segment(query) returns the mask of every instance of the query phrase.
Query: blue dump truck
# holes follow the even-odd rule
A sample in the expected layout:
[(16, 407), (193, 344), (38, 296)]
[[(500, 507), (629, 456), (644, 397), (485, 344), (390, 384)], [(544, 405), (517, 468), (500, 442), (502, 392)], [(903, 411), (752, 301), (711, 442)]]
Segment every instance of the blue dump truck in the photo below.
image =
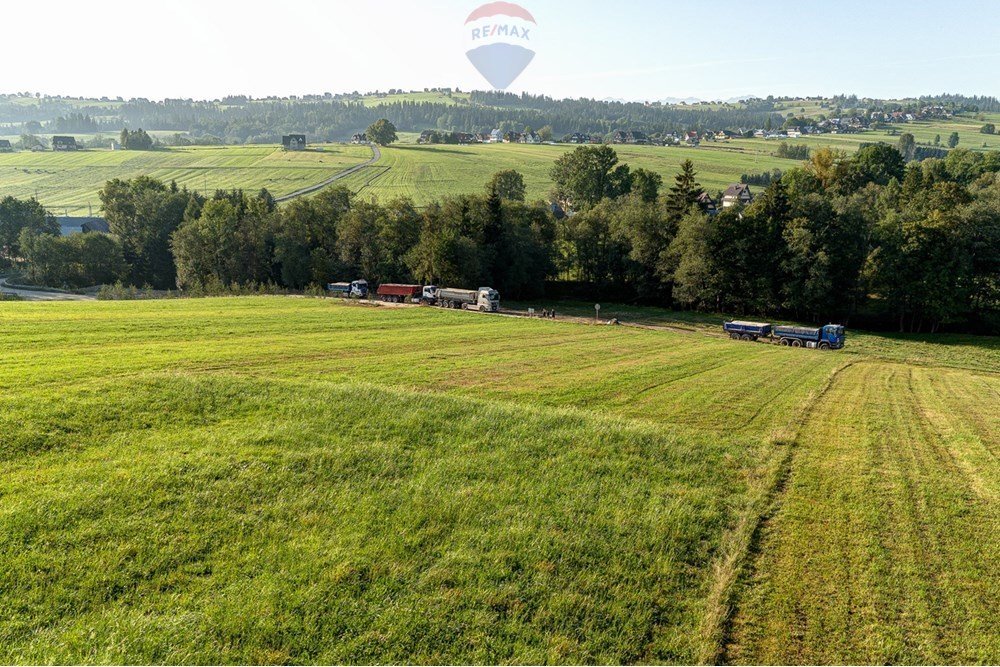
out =
[(785, 346), (814, 348), (823, 350), (840, 349), (844, 347), (845, 331), (844, 327), (840, 325), (830, 324), (818, 328), (778, 325), (767, 323), (740, 321), (724, 322), (724, 329), (733, 340), (756, 341), (762, 339)]
[(345, 298), (354, 298), (363, 299), (367, 297), (368, 293), (368, 284), (366, 280), (355, 280), (350, 282), (336, 282), (327, 284), (327, 290), (334, 296), (339, 296)]

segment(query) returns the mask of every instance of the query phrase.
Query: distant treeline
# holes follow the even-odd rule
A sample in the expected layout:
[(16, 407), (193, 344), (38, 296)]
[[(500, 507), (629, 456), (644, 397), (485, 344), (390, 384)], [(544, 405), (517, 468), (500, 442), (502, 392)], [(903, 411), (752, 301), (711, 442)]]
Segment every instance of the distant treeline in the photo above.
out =
[(133, 285), (205, 293), (205, 286), (272, 287), (315, 290), (327, 281), (352, 279), (497, 287), (506, 298), (535, 298), (554, 280), (584, 286), (587, 297), (624, 299), (670, 307), (818, 322), (837, 321), (911, 331), (961, 330), (1000, 333), (1000, 154), (955, 149), (945, 158), (906, 163), (898, 147), (872, 143), (851, 156), (827, 147), (814, 152), (803, 166), (767, 176), (769, 183), (748, 206), (732, 206), (717, 212), (705, 207), (693, 163), (685, 161), (673, 184), (664, 190), (659, 175), (620, 163), (611, 146), (581, 147), (557, 159), (552, 168), (556, 205), (524, 203), (524, 180), (516, 171), (499, 172), (481, 194), (447, 198), (418, 211), (406, 198), (383, 203), (359, 200), (340, 187), (277, 208), (267, 190), (251, 196), (239, 191), (220, 191), (209, 197), (144, 177), (108, 182), (100, 194), (112, 235), (60, 238), (38, 202), (0, 201), (0, 245), (6, 258), (38, 281), (74, 284), (120, 279)]
[[(312, 140), (342, 140), (360, 132), (380, 117), (390, 117), (400, 131), (420, 131), (431, 128), (448, 131), (485, 132), (497, 128), (521, 131), (524, 127), (551, 127), (556, 137), (576, 131), (602, 135), (618, 130), (636, 130), (651, 134), (689, 131), (722, 130), (738, 131), (768, 126), (781, 127), (786, 118), (775, 111), (775, 98), (749, 100), (746, 104), (702, 105), (666, 105), (581, 99), (557, 100), (544, 96), (520, 95), (498, 92), (472, 92), (470, 99), (453, 97), (454, 104), (384, 100), (376, 106), (366, 106), (357, 98), (312, 96), (305, 98), (252, 100), (239, 95), (220, 101), (171, 100), (155, 101), (140, 99), (79, 105), (59, 98), (39, 98), (33, 105), (0, 96), (0, 121), (16, 133), (87, 133), (120, 131), (121, 127), (141, 127), (213, 137), (225, 142), (268, 143), (279, 141), (282, 134), (306, 132)], [(987, 111), (999, 106), (994, 98), (947, 96), (922, 98), (906, 105), (847, 97), (834, 98), (834, 104), (848, 113), (941, 104), (954, 111)]]

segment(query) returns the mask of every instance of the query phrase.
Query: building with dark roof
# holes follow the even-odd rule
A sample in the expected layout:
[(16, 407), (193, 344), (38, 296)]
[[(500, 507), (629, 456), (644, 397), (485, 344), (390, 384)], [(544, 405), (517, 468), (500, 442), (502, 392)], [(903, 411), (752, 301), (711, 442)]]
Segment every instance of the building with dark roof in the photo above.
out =
[(306, 147), (306, 134), (291, 134), (282, 136), (282, 145), (284, 150), (304, 150)]
[(722, 199), (722, 208), (727, 208), (738, 205), (744, 206), (748, 205), (752, 202), (753, 197), (748, 184), (739, 183), (731, 185), (724, 191)]
[(52, 141), (52, 149), (55, 151), (70, 151), (77, 150), (78, 146), (74, 137), (68, 136), (53, 136)]

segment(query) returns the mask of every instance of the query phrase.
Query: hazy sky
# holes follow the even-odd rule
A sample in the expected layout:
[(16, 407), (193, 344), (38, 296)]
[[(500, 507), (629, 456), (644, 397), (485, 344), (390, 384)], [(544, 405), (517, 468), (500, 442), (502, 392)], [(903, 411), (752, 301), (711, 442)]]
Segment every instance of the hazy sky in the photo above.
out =
[[(797, 4), (783, 0), (619, 1), (614, 2), (522, 0), (537, 22), (531, 37), (535, 59), (509, 89), (557, 96), (652, 100), (670, 97), (716, 99), (753, 95), (854, 93), (882, 97), (948, 92), (1000, 95), (1000, 2), (955, 0), (946, 3), (846, 1)], [(57, 2), (40, 0), (0, 5), (0, 92), (39, 91), (47, 94), (213, 98), (243, 92), (254, 96), (452, 86), (466, 90), (490, 87), (465, 57), (467, 15), (482, 3), (476, 0), (394, 1), (296, 0), (206, 0)]]

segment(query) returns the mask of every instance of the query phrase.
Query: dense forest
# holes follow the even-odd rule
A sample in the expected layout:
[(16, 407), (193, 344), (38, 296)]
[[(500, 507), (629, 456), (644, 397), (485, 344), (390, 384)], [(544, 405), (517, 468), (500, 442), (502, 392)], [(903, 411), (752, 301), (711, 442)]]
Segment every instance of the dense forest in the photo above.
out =
[[(209, 137), (229, 143), (275, 143), (286, 133), (305, 132), (314, 140), (345, 140), (381, 117), (391, 117), (400, 131), (420, 131), (430, 128), (452, 131), (485, 132), (495, 128), (551, 127), (556, 136), (574, 132), (605, 134), (618, 129), (632, 129), (654, 134), (692, 130), (741, 130), (769, 125), (780, 127), (785, 119), (778, 110), (782, 100), (773, 98), (747, 100), (741, 104), (705, 105), (671, 105), (579, 99), (556, 100), (549, 97), (492, 92), (474, 92), (468, 97), (454, 95), (449, 103), (385, 99), (376, 105), (365, 105), (359, 95), (345, 96), (319, 95), (296, 98), (271, 98), (255, 100), (240, 96), (213, 101), (169, 99), (158, 102), (144, 99), (92, 101), (88, 103), (40, 96), (26, 104), (24, 96), (0, 96), (0, 124), (6, 125), (9, 134), (118, 132), (123, 126), (190, 133), (193, 137)], [(845, 97), (834, 98), (830, 104), (846, 113), (857, 111), (918, 109), (926, 104), (940, 104), (954, 111), (991, 111), (1000, 108), (996, 98), (943, 95), (901, 103)]]
[(404, 281), (462, 286), (493, 285), (507, 298), (526, 299), (565, 293), (699, 310), (820, 322), (835, 321), (911, 331), (963, 330), (998, 333), (1000, 322), (1000, 155), (956, 149), (945, 158), (906, 163), (897, 146), (871, 143), (852, 156), (827, 148), (816, 151), (802, 167), (773, 175), (751, 204), (714, 210), (706, 207), (693, 165), (688, 161), (668, 188), (655, 173), (621, 164), (611, 146), (580, 147), (556, 160), (551, 171), (559, 207), (524, 201), (524, 181), (516, 170), (497, 173), (481, 194), (447, 198), (419, 211), (405, 198), (380, 204), (354, 198), (348, 190), (336, 187), (278, 208), (268, 192), (221, 191), (208, 196), (146, 177), (109, 181), (100, 193), (111, 234), (59, 237), (54, 222), (35, 201), (0, 201), (0, 251), (4, 260), (39, 283), (83, 285), (120, 280), (127, 284), (202, 293), (207, 287), (253, 289), (262, 285), (317, 290), (327, 281), (363, 277), (375, 283)]

